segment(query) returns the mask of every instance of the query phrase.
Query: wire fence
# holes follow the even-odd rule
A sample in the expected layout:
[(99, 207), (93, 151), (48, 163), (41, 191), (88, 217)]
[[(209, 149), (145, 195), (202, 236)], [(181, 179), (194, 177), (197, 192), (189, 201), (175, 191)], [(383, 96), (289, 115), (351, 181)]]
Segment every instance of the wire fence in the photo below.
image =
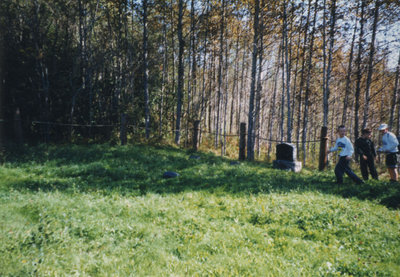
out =
[[(41, 126), (48, 126), (69, 127), (70, 136), (75, 135), (80, 133), (72, 134), (72, 130), (76, 128), (108, 128), (108, 132), (95, 133), (99, 131), (89, 131), (89, 135), (84, 133), (80, 138), (97, 139), (110, 139), (114, 136), (109, 132), (115, 132), (119, 129), (120, 133), (121, 144), (126, 144), (127, 140), (127, 133), (136, 134), (145, 131), (145, 127), (126, 123), (126, 120), (122, 120), (117, 124), (112, 124), (84, 123), (86, 124), (57, 122), (43, 121), (33, 120), (35, 121), (28, 121), (19, 119), (15, 119), (12, 123), (20, 122), (25, 124), (25, 126), (30, 125), (34, 128)], [(213, 137), (219, 137), (218, 145), (223, 147), (225, 153), (226, 142), (223, 142), (224, 138), (240, 138), (242, 135), (246, 141), (248, 138), (247, 129), (245, 128), (238, 134), (229, 134), (221, 130), (220, 132), (212, 131), (201, 128), (197, 125), (197, 130), (196, 127), (192, 128), (183, 128), (179, 130), (175, 129), (166, 131), (171, 134), (175, 134), (179, 132), (182, 139), (184, 139), (185, 148), (192, 143), (197, 131), (197, 137), (201, 139), (196, 142), (198, 144), (193, 148), (197, 149), (197, 145), (202, 146), (204, 142), (203, 138), (206, 133), (209, 139)], [(276, 144), (287, 143), (300, 145), (304, 146), (296, 152), (299, 154), (303, 152), (307, 153), (310, 152), (311, 156), (316, 156), (318, 147), (315, 145), (322, 142), (320, 139), (302, 141), (266, 138), (259, 135), (254, 135), (253, 140), (256, 152), (260, 153), (260, 147), (263, 147), (266, 156), (270, 157), (270, 154), (274, 154), (274, 147), (271, 148), (271, 144)], [(49, 137), (49, 129), (42, 129), (38, 132), (44, 136), (45, 143), (52, 141)], [(149, 138), (150, 140), (161, 139), (160, 132), (154, 132)], [(58, 135), (58, 139), (64, 135), (58, 130), (53, 130), (51, 133), (50, 137)], [(1, 124), (7, 120), (1, 119)], [(239, 142), (238, 149), (240, 153), (240, 143)], [(68, 132), (63, 134), (68, 136)], [(263, 144), (265, 143), (269, 143), (269, 145)], [(238, 150), (230, 150), (235, 152)], [(111, 134), (109, 136), (105, 133)], [(245, 143), (247, 146), (247, 141)]]
[[(288, 141), (265, 138), (255, 135), (253, 138), (269, 142), (280, 143), (290, 143), (294, 144), (298, 143), (302, 145), (303, 141)], [(240, 137), (240, 135), (236, 134), (229, 134), (219, 133), (218, 136), (225, 137), (223, 136), (230, 137)], [(303, 142), (306, 143), (316, 143), (321, 141), (319, 140), (307, 140)], [(216, 132), (212, 132), (201, 130), (202, 133), (205, 133), (213, 135), (217, 135), (217, 133)], [(246, 131), (245, 135), (247, 136), (248, 134)]]
[[(4, 119), (0, 119), (0, 124), (8, 123), (23, 122), (27, 125), (30, 125), (34, 127), (42, 125), (46, 126), (55, 126), (77, 128), (123, 128), (123, 126), (126, 128), (132, 128), (135, 130), (145, 130), (145, 127), (129, 124), (99, 124), (95, 123), (91, 124), (65, 123), (60, 122), (38, 121), (29, 121), (17, 119), (10, 121)], [(315, 140), (297, 141), (288, 141), (281, 139), (275, 139), (267, 138), (257, 135), (253, 136), (254, 141), (257, 139), (261, 141), (272, 143), (288, 143), (293, 144), (308, 145), (312, 144), (312, 148), (311, 153), (316, 154), (317, 149), (315, 143), (321, 143), (322, 139)], [(217, 136), (221, 138), (225, 137), (238, 138), (242, 135), (240, 134), (228, 134), (222, 131), (218, 132), (219, 133), (198, 128), (200, 129), (196, 130), (202, 134), (207, 134), (211, 136)], [(188, 137), (191, 133), (194, 137), (194, 131), (190, 128), (182, 128), (181, 130), (173, 129), (167, 132), (173, 133), (180, 132), (182, 137)], [(336, 154), (327, 156), (328, 163), (335, 162), (336, 158)], [(380, 164), (382, 160), (378, 152), (378, 164)], [(241, 134), (247, 138), (247, 132)], [(151, 138), (159, 138), (159, 136), (155, 135)], [(187, 145), (191, 142), (186, 141), (185, 145)], [(310, 147), (308, 146), (307, 152), (310, 151)], [(326, 137), (326, 141), (332, 141)], [(268, 151), (273, 150), (268, 147)], [(312, 160), (315, 162), (315, 159)]]
[[(37, 121), (31, 121), (31, 126), (40, 125), (56, 126), (69, 127), (74, 127), (97, 128), (102, 128), (106, 127), (121, 128), (121, 124), (88, 124), (66, 123), (57, 122)], [(277, 143), (290, 143), (294, 144), (313, 143), (317, 143), (321, 141), (319, 140), (294, 141), (288, 141), (281, 139), (282, 140), (263, 137), (256, 135), (252, 139), (258, 139), (266, 142)], [(240, 137), (240, 134), (229, 134), (222, 132), (219, 133), (207, 131), (203, 129), (198, 130), (203, 134), (207, 134), (215, 136), (217, 135), (221, 137)], [(136, 125), (126, 124), (125, 127), (145, 130), (145, 127), (140, 127)], [(180, 130), (170, 130), (170, 132), (174, 133), (178, 132), (183, 133), (187, 132), (184, 128)], [(6, 122), (6, 120), (0, 119), (0, 122)], [(248, 136), (247, 131), (244, 135)]]
[[(97, 139), (117, 138), (115, 135), (118, 128), (120, 131), (121, 144), (125, 144), (127, 141), (126, 137), (127, 133), (139, 135), (146, 129), (144, 126), (127, 124), (125, 120), (122, 120), (116, 124), (112, 124), (84, 123), (86, 124), (72, 123), (56, 122), (33, 120), (35, 121), (30, 121), (18, 119), (11, 121), (0, 119), (1, 123), (15, 123), (18, 121), (25, 124), (25, 126), (30, 125), (34, 128), (40, 126), (48, 126), (69, 127), (71, 128), (70, 133), (73, 128), (109, 128), (108, 132), (114, 132), (114, 135), (107, 136), (106, 133), (96, 133), (94, 138), (93, 136), (94, 142)], [(318, 155), (319, 148), (318, 143), (322, 143), (322, 138), (318, 139), (302, 140), (291, 140), (267, 138), (260, 135), (253, 135), (253, 141), (255, 144), (256, 152), (260, 152), (260, 146), (265, 150), (261, 150), (268, 159), (275, 153), (275, 147), (271, 147), (271, 144), (279, 144), (284, 143), (297, 144), (298, 149), (297, 153), (298, 157), (303, 156), (307, 156), (307, 158), (310, 162), (314, 163), (319, 160), (314, 158)], [(247, 132), (242, 132), (248, 129), (244, 129), (238, 134), (227, 133), (221, 130), (220, 132), (213, 131), (202, 128), (197, 128), (197, 136), (202, 139), (198, 141), (199, 146), (204, 144), (203, 136), (207, 134), (209, 139), (218, 136), (219, 140), (218, 145), (224, 148), (226, 145), (222, 138), (240, 138), (242, 134), (248, 140)], [(164, 130), (163, 133), (175, 134), (179, 132), (182, 139), (183, 137), (185, 147), (190, 146), (192, 141), (191, 139), (195, 136), (195, 128), (190, 128), (186, 127), (179, 130), (176, 129)], [(153, 132), (149, 139), (161, 139), (160, 132)], [(48, 130), (42, 129), (38, 132), (42, 135), (48, 135)], [(234, 152), (240, 151), (240, 142), (237, 149), (231, 148), (232, 154), (235, 155)], [(63, 135), (53, 130), (53, 134), (61, 136)], [(81, 138), (85, 139), (87, 134), (82, 134)], [(330, 158), (327, 157), (328, 160), (335, 160), (335, 156)], [(329, 138), (325, 137), (325, 142), (331, 141)], [(49, 139), (45, 138), (45, 143), (52, 141)], [(121, 130), (125, 129), (124, 133), (121, 131)], [(317, 136), (315, 132), (313, 136)], [(126, 138), (123, 140), (123, 135)], [(269, 145), (264, 144), (269, 142)]]
[(32, 125), (52, 125), (57, 126), (76, 127), (117, 127), (120, 125), (104, 124), (82, 124), (64, 123), (50, 122), (36, 121), (32, 121)]

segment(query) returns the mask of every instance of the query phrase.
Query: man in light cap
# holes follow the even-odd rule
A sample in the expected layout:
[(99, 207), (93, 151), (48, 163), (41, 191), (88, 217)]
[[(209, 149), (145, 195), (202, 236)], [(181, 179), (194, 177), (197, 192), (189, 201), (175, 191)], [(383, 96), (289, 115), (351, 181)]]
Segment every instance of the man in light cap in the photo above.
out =
[(390, 181), (393, 182), (397, 182), (398, 177), (397, 166), (397, 159), (398, 147), (399, 143), (395, 135), (392, 133), (388, 131), (388, 125), (386, 124), (381, 124), (378, 129), (381, 132), (382, 136), (382, 147), (378, 149), (378, 152), (384, 152), (386, 155), (386, 165), (388, 169), (388, 171), (390, 175)]

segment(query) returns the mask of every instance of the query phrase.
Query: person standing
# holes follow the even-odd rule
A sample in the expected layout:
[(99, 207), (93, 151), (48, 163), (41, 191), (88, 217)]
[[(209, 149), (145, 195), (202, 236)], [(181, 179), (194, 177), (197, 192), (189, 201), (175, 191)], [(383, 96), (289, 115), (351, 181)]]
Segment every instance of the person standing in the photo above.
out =
[[(363, 179), (368, 180), (369, 173), (371, 174), (372, 178), (378, 180), (378, 174), (375, 165), (374, 161), (376, 157), (376, 152), (374, 144), (371, 139), (371, 135), (372, 131), (368, 128), (362, 130), (362, 135), (355, 142), (356, 153), (358, 153), (360, 157), (360, 167)], [(368, 174), (368, 169), (370, 170)]]
[(364, 181), (359, 178), (351, 169), (349, 165), (351, 158), (352, 154), (354, 153), (354, 149), (352, 144), (350, 140), (345, 136), (346, 130), (345, 126), (341, 125), (337, 129), (339, 137), (336, 139), (335, 146), (328, 150), (328, 153), (339, 151), (339, 160), (335, 168), (335, 173), (338, 185), (343, 183), (343, 176), (345, 172), (352, 180), (358, 184), (364, 183)]
[(397, 165), (397, 159), (398, 147), (399, 143), (397, 138), (396, 137), (393, 133), (389, 132), (387, 124), (381, 124), (378, 129), (381, 132), (382, 136), (382, 147), (378, 149), (378, 152), (384, 152), (386, 155), (386, 166), (387, 166), (390, 177), (390, 181), (393, 182), (397, 182), (398, 178)]

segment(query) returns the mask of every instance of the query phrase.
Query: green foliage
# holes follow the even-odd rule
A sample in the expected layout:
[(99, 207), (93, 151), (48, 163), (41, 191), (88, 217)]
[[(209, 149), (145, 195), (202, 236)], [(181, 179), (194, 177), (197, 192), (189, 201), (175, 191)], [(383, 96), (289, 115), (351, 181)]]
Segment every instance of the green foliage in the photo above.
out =
[[(202, 275), (225, 276), (399, 276), (400, 269), (399, 211), (387, 208), (398, 208), (399, 186), (380, 181), (371, 181), (361, 186), (348, 183), (338, 187), (334, 182), (333, 172), (318, 172), (305, 169), (299, 174), (276, 170), (263, 163), (243, 163), (231, 166), (230, 161), (211, 154), (199, 153), (200, 159), (189, 159), (191, 153), (171, 147), (125, 146), (94, 145), (90, 146), (42, 146), (7, 153), (0, 172), (0, 276), (23, 276), (32, 275), (45, 276), (68, 275), (101, 276), (163, 276), (167, 275), (190, 276)], [(180, 177), (164, 180), (161, 175), (167, 170), (179, 172)]]

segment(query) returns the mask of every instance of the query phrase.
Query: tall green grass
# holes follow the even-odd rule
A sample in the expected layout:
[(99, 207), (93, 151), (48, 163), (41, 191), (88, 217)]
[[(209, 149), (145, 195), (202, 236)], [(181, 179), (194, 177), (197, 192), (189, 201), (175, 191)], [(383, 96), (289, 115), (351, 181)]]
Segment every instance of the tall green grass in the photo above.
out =
[[(398, 197), (400, 186), (381, 181), (371, 181), (361, 186), (347, 182), (340, 186), (335, 185), (333, 171), (321, 173), (304, 169), (301, 174), (275, 170), (265, 163), (243, 163), (231, 166), (230, 161), (210, 154), (199, 153), (200, 159), (190, 159), (191, 153), (170, 147), (92, 145), (88, 146), (38, 146), (9, 153), (0, 169), (0, 276), (11, 276), (195, 276), (400, 276), (400, 218)], [(162, 173), (168, 170), (177, 171), (181, 176), (171, 179), (162, 179)]]

